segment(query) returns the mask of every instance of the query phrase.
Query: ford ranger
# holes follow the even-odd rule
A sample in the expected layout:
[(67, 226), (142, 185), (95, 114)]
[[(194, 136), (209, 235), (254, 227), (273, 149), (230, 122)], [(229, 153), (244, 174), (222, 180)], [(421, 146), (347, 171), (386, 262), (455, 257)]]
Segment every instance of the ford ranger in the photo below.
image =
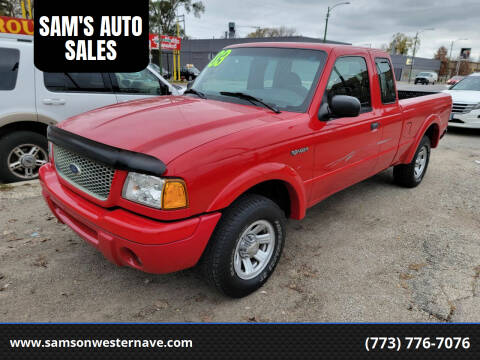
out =
[(168, 273), (198, 265), (210, 283), (229, 296), (242, 297), (256, 290), (266, 282), (279, 261), (285, 241), (286, 218), (301, 220), (308, 209), (329, 196), (392, 166), (396, 184), (411, 188), (420, 184), (427, 170), (431, 148), (435, 148), (446, 131), (452, 104), (450, 95), (397, 91), (391, 62), (387, 53), (377, 50), (341, 45), (272, 42), (236, 45), (225, 48), (211, 61), (183, 96), (145, 99), (108, 106), (76, 116), (48, 129), (50, 161), (39, 169), (43, 195), (54, 215), (113, 262), (151, 273)]

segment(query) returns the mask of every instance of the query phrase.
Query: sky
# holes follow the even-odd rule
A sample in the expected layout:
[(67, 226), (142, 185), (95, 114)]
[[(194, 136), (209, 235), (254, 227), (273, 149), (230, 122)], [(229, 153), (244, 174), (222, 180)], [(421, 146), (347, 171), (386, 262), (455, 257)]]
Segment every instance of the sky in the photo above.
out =
[[(450, 51), (451, 42), (455, 41), (453, 47), (453, 56), (458, 55), (461, 47), (472, 48), (471, 58), (478, 60), (480, 56), (480, 0), (350, 0), (350, 4), (337, 6), (331, 12), (328, 25), (327, 39), (347, 42), (356, 45), (378, 48), (390, 42), (394, 33), (401, 32), (414, 37), (417, 31), (421, 31), (419, 35), (421, 43), (417, 51), (418, 56), (432, 58), (439, 47), (443, 45)], [(205, 6), (205, 11), (200, 18), (194, 17), (193, 13), (186, 14), (186, 34), (193, 38), (221, 38), (228, 27), (228, 22), (233, 21), (237, 27), (237, 37), (243, 37), (255, 30), (254, 26), (269, 27), (287, 26), (295, 28), (299, 34), (309, 37), (323, 38), (327, 8), (339, 2), (334, 0), (299, 0), (295, 1), (281, 0), (202, 0)], [(181, 8), (178, 13), (183, 13)], [(435, 30), (423, 30), (431, 28)]]

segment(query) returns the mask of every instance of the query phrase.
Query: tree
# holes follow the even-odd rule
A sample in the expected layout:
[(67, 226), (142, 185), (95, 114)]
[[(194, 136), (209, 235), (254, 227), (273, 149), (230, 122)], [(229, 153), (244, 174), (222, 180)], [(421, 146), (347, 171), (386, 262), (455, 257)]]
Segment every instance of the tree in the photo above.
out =
[[(176, 35), (176, 17), (177, 9), (182, 5), (185, 12), (189, 13), (193, 11), (194, 17), (199, 17), (205, 11), (205, 7), (202, 1), (182, 0), (149, 0), (150, 30), (151, 33), (170, 35)], [(182, 29), (181, 34), (185, 31)]]
[[(386, 52), (392, 52), (393, 47), (393, 53), (396, 54), (407, 55), (410, 49), (412, 49), (415, 41), (414, 37), (410, 37), (402, 33), (397, 33), (392, 36), (392, 40), (386, 48)], [(416, 47), (418, 51), (420, 45), (420, 41), (418, 38), (417, 41)]]
[(0, 0), (0, 16), (8, 16), (12, 17), (15, 15), (14, 12), (14, 5), (11, 0)]
[[(21, 4), (21, 0), (0, 0), (0, 16), (8, 16), (12, 17), (21, 18), (23, 17), (22, 13)], [(33, 14), (33, 10), (34, 2), (35, 1), (31, 0), (32, 12)], [(27, 4), (25, 1), (25, 6), (27, 6)], [(26, 10), (27, 12), (27, 17), (28, 15), (28, 10)]]
[(445, 46), (441, 46), (437, 51), (434, 56), (434, 59), (436, 59), (440, 60), (441, 64), (440, 65), (439, 76), (448, 75), (448, 65), (449, 61), (447, 55), (448, 55), (448, 51), (446, 47)]
[(248, 38), (252, 38), (273, 37), (283, 37), (298, 36), (297, 32), (295, 28), (289, 28), (285, 26), (280, 26), (282, 27), (274, 28), (266, 28), (268, 27), (263, 28), (259, 27), (256, 31), (252, 32), (247, 35)]

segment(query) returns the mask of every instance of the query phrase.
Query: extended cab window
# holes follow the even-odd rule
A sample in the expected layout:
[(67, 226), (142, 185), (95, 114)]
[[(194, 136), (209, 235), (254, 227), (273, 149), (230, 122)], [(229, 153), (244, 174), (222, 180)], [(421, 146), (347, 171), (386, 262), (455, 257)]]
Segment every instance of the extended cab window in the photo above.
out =
[(54, 92), (111, 92), (110, 88), (106, 86), (102, 73), (46, 73), (44, 75), (44, 82), (47, 89)]
[(362, 108), (362, 112), (366, 112), (371, 110), (370, 90), (368, 73), (366, 61), (363, 57), (355, 56), (349, 56), (347, 57), (342, 57), (336, 60), (327, 85), (327, 94), (330, 98), (336, 95), (346, 95), (355, 97), (360, 101)]
[(143, 71), (131, 73), (117, 73), (113, 74), (116, 80), (118, 87), (118, 92), (123, 93), (136, 94), (159, 95), (164, 95), (169, 94), (168, 87), (164, 84), (153, 74), (148, 70), (148, 69), (144, 69)]
[(381, 99), (383, 104), (394, 103), (396, 100), (396, 95), (394, 77), (392, 69), (389, 61), (385, 58), (376, 58), (375, 60), (379, 81), (381, 93)]
[(15, 49), (5, 48), (0, 48), (0, 90), (13, 90), (16, 84), (19, 65), (19, 50)]

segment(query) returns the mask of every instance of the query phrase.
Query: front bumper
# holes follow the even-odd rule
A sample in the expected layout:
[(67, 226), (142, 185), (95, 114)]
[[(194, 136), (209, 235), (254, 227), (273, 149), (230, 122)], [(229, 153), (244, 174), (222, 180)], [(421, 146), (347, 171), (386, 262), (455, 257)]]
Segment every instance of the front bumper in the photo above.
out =
[(61, 221), (73, 229), (78, 235), (101, 251), (106, 258), (120, 266), (129, 266), (150, 273), (167, 273), (182, 270), (193, 266), (198, 262), (215, 227), (221, 216), (219, 212), (204, 215), (184, 220), (171, 222), (162, 222), (153, 220), (122, 209), (111, 209), (103, 208), (88, 201), (68, 189), (60, 183), (57, 175), (52, 165), (48, 163), (41, 168), (39, 173), (43, 196), (54, 215)]
[(465, 114), (452, 113), (453, 120), (452, 117), (448, 123), (448, 126), (453, 127), (480, 129), (480, 109), (476, 109), (478, 110), (473, 110)]

